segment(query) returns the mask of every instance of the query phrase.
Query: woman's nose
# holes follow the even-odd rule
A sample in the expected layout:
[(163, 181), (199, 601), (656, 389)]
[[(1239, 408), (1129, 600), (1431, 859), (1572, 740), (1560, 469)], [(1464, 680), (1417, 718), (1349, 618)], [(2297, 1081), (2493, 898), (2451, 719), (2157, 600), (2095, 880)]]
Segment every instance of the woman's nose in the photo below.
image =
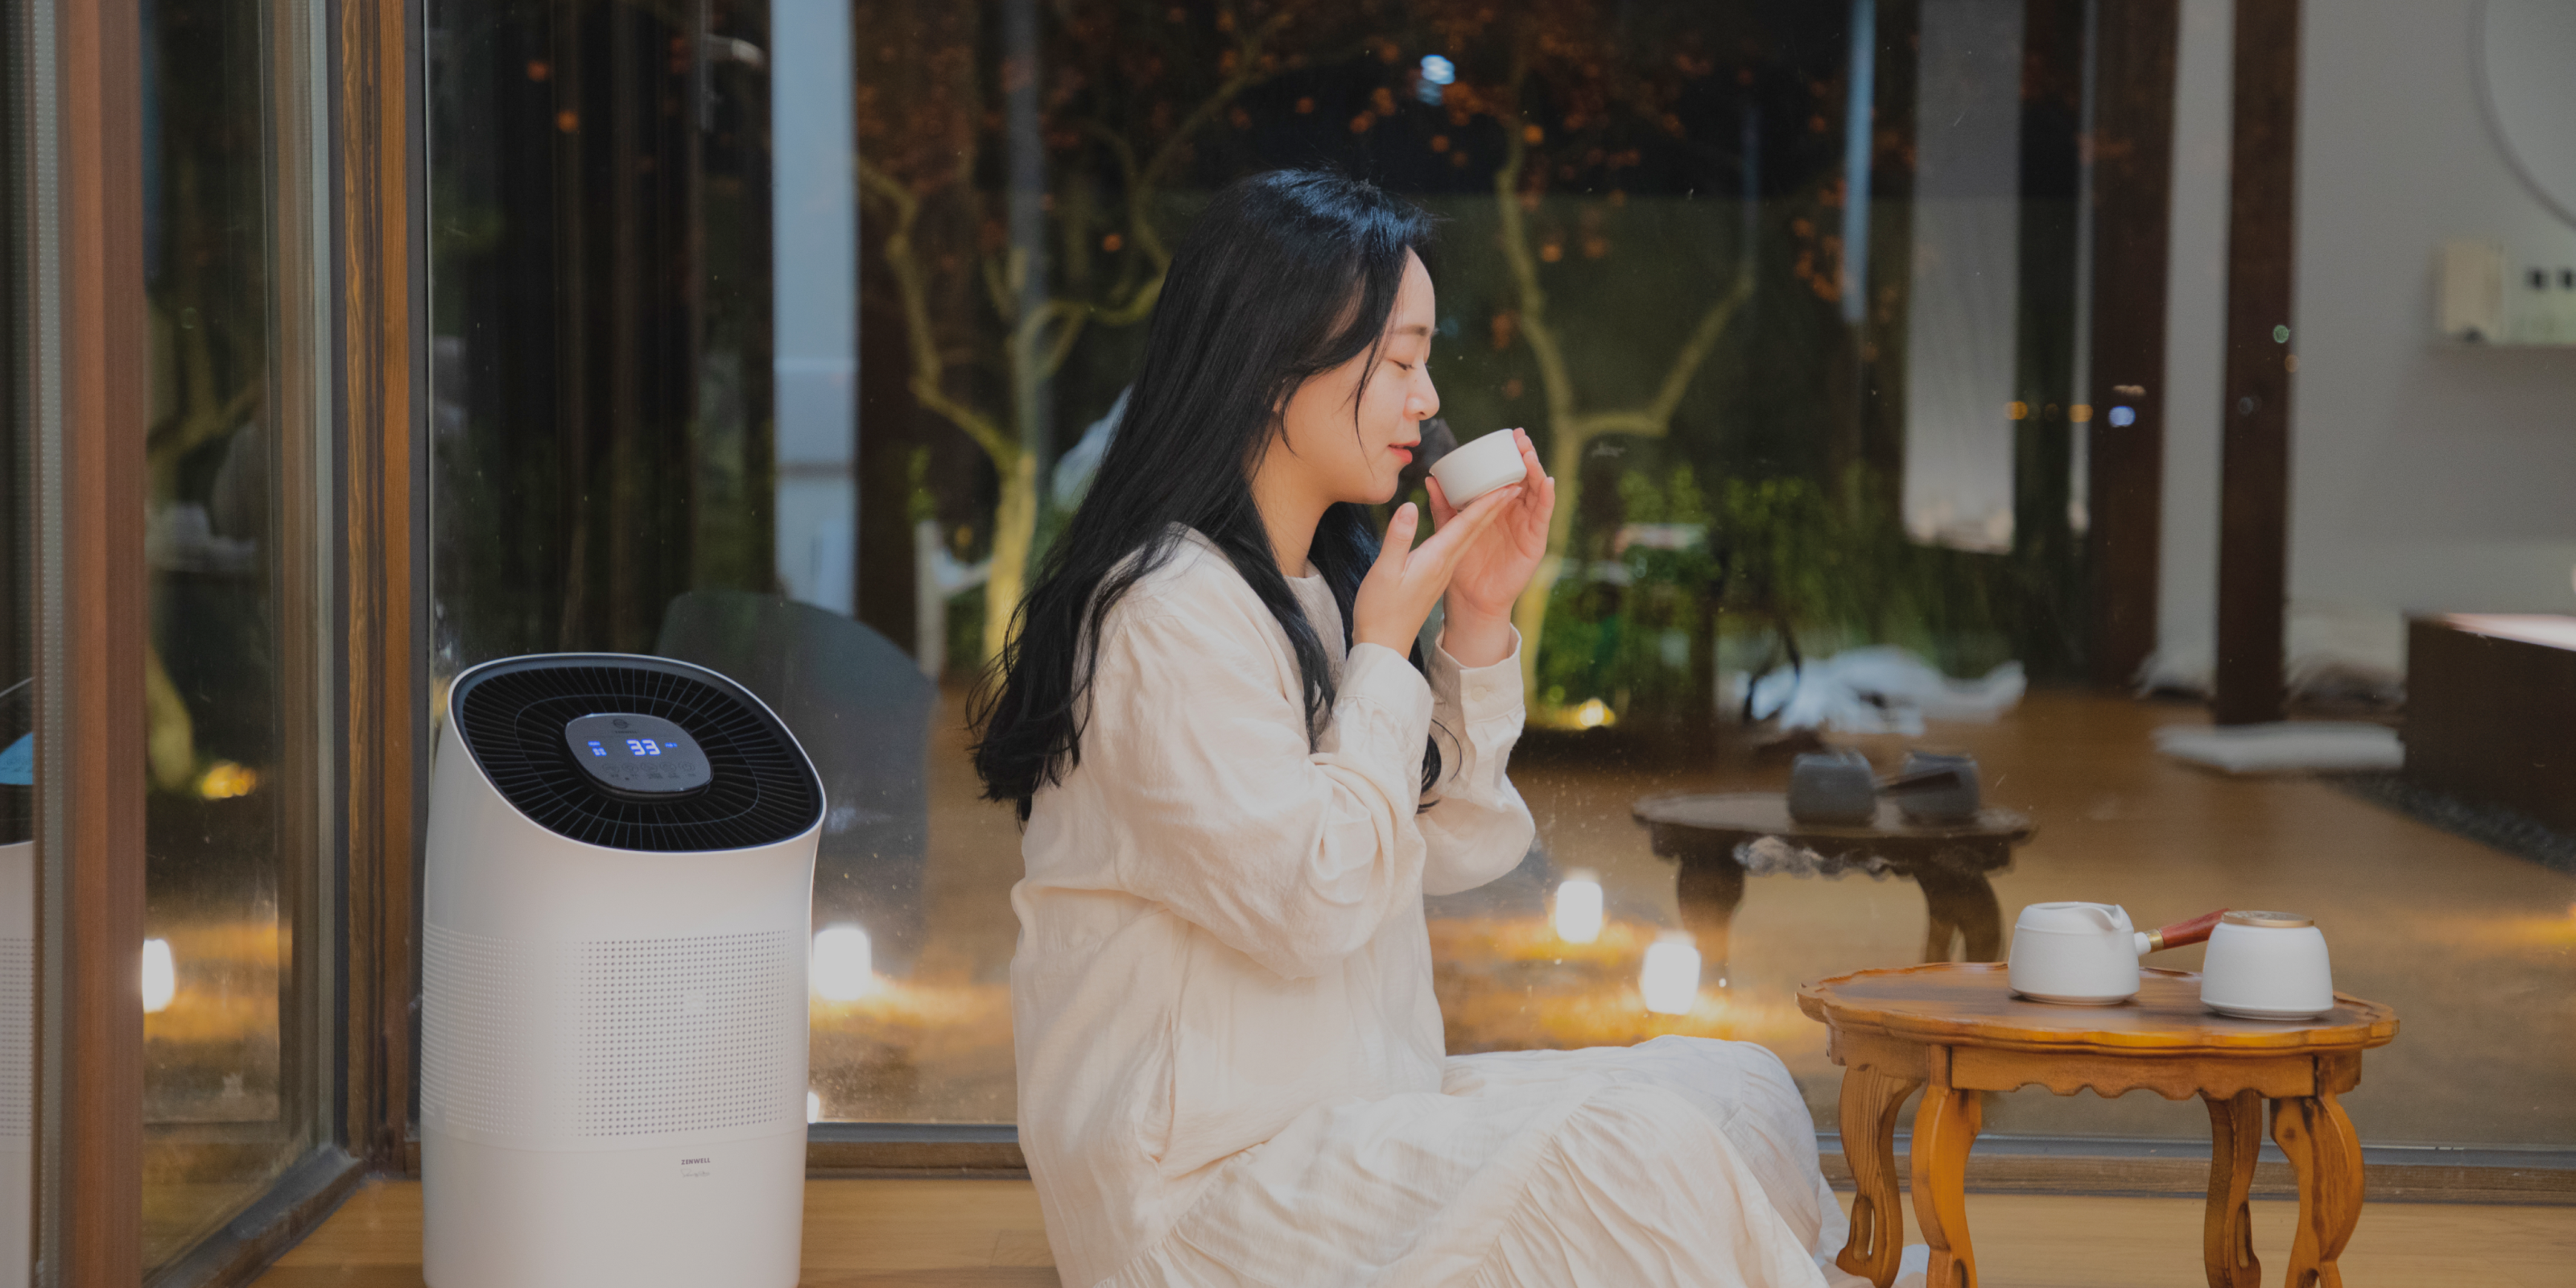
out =
[(1421, 389), (1408, 397), (1407, 410), (1411, 418), (1417, 421), (1425, 421), (1437, 415), (1440, 407), (1440, 401), (1435, 388), (1426, 377), (1422, 382)]

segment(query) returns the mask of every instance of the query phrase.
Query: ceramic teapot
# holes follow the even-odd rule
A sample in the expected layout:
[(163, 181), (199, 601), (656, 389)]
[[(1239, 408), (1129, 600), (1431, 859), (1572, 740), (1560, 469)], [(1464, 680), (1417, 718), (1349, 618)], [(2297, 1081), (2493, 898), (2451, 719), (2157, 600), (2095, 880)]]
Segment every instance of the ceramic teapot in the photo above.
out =
[(2139, 989), (2139, 957), (2152, 952), (2206, 941), (2226, 910), (2215, 911), (2150, 932), (2137, 932), (2122, 906), (2081, 902), (2056, 902), (2027, 905), (2017, 919), (2008, 961), (2008, 978), (2011, 991), (2030, 1000), (2073, 1005), (2114, 1005), (2134, 997)]

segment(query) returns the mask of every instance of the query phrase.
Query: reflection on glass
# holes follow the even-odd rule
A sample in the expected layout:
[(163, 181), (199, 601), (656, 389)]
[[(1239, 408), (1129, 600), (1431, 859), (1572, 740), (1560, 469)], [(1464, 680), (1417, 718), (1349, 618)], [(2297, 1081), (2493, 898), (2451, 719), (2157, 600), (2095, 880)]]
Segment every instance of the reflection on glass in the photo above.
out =
[[(854, 438), (838, 435), (838, 321), (795, 321), (841, 273), (834, 254), (850, 211), (797, 212), (839, 178), (779, 175), (795, 131), (769, 123), (832, 79), (837, 45), (773, 57), (806, 10), (710, 1), (687, 13), (598, 0), (433, 0), (431, 41), (437, 666), (441, 675), (508, 653), (595, 648), (661, 652), (725, 669), (776, 706), (824, 772), (834, 805), (815, 892), (814, 1107), (830, 1119), (1006, 1120), (1014, 1103), (1007, 989), (1020, 837), (966, 771), (962, 697), (1118, 425), (1123, 389), (1175, 244), (1204, 195), (1240, 174), (1281, 165), (1336, 165), (1404, 192), (1444, 218), (1434, 372), (1457, 437), (1526, 424), (1560, 485), (1552, 563), (1518, 608), (1532, 724), (1512, 767), (1541, 835), (1519, 872), (1431, 907), (1437, 986), (1452, 1052), (1633, 1042), (1666, 1032), (1759, 1041), (1782, 1053), (1829, 1130), (1839, 1073), (1794, 997), (1803, 980), (1999, 947), (2020, 905), (2059, 898), (2119, 902), (2153, 925), (2223, 906), (2294, 906), (2350, 942), (2403, 942), (2405, 953), (2344, 955), (2343, 988), (2395, 1004), (2412, 1027), (2349, 1103), (2374, 1140), (2576, 1141), (2576, 1121), (2518, 1110), (2554, 1071), (2486, 1040), (2424, 974), (2478, 968), (2535, 989), (2573, 945), (2567, 878), (2315, 781), (2222, 781), (2159, 758), (2155, 730), (2206, 721), (2201, 708), (2082, 689), (2089, 649), (2086, 129), (2094, 89), (2081, 3), (1338, 4), (860, 0), (849, 16), (859, 319)], [(1972, 754), (1991, 804), (2035, 822), (1902, 862), (1787, 847), (1676, 864), (1636, 824), (1638, 801), (1675, 793), (1777, 796), (1798, 749), (1853, 748), (1887, 776), (1919, 749)], [(2198, 1107), (2022, 1096), (1989, 1111), (1997, 1132), (2200, 1138)], [(2164, 394), (2122, 385), (2102, 423), (2127, 430)], [(2446, 1047), (2490, 1059), (2487, 1089), (2442, 1079)], [(2512, 934), (2482, 938), (2479, 913), (2502, 908)]]
[[(34, 680), (25, 677), (13, 683), (0, 680), (0, 1288), (22, 1288), (28, 1281), (31, 1245), (36, 1014)], [(17, 596), (27, 588), (14, 577), (0, 582), (11, 596), (0, 608), (0, 655), (11, 667), (24, 666), (32, 606)], [(13, 468), (19, 459), (15, 425), (24, 423), (13, 418), (6, 446), (9, 464), (0, 466), (0, 525), (14, 539), (28, 530), (28, 516)]]
[[(32, 386), (33, 267), (19, 248), (35, 244), (35, 222), (21, 186), (34, 169), (18, 149), (32, 132), (13, 130), (13, 140), (0, 145), (0, 238), (12, 247), (8, 263), (0, 264), (0, 384), (9, 388), (0, 398), (0, 1288), (24, 1288), (31, 1278), (33, 1251), (36, 1046), (39, 999), (36, 992), (36, 649), (36, 510), (33, 485), (39, 421), (27, 392)], [(14, 109), (22, 90), (14, 69), (4, 87)]]
[(308, 117), (312, 8), (286, 0), (269, 6), (157, 0), (145, 8), (145, 261), (150, 347), (146, 520), (149, 620), (146, 672), (146, 942), (140, 945), (145, 1072), (145, 1264), (166, 1264), (259, 1195), (314, 1139), (313, 1045), (291, 947), (321, 859), (318, 632), (328, 608), (314, 598), (311, 447), (319, 408), (311, 394), (322, 353), (305, 292), (323, 249), (312, 233)]

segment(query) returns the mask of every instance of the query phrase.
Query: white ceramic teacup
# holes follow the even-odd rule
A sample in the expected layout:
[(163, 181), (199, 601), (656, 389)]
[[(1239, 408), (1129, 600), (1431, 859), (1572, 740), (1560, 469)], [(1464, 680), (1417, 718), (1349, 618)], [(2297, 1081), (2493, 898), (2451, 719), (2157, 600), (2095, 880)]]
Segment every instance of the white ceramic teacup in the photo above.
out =
[(1446, 453), (1430, 466), (1430, 474), (1437, 479), (1450, 506), (1462, 509), (1486, 493), (1521, 480), (1527, 474), (1514, 430), (1505, 429), (1483, 435)]
[(2140, 986), (2138, 939), (2128, 915), (2121, 906), (2078, 902), (2028, 904), (2018, 916), (2008, 958), (2008, 980), (2011, 991), (2033, 1000), (2078, 1005), (2114, 1005), (2135, 996)]
[(2211, 934), (2203, 963), (2201, 1001), (2212, 1010), (2235, 1017), (2268, 1020), (2304, 1020), (2326, 1013), (2334, 1004), (2329, 953), (2323, 934), (2305, 915), (2268, 911), (2230, 911)]

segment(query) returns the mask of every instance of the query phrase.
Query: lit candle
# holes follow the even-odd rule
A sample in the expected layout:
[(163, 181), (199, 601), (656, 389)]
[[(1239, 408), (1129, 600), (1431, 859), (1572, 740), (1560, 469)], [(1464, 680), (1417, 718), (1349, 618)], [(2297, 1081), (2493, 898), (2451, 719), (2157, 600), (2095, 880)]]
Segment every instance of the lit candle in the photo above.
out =
[(1587, 868), (1570, 869), (1556, 890), (1553, 919), (1556, 934), (1567, 943), (1588, 944), (1597, 941), (1603, 926), (1603, 894), (1597, 873)]
[(811, 964), (811, 979), (814, 992), (827, 1001), (850, 1001), (872, 992), (875, 986), (870, 939), (864, 929), (856, 925), (844, 924), (825, 928), (814, 936)]
[(176, 989), (175, 963), (171, 948), (165, 939), (154, 938), (145, 941), (142, 951), (141, 985), (143, 1009), (148, 1015), (165, 1011), (174, 1000)]
[(1640, 987), (1646, 1009), (1660, 1014), (1686, 1014), (1694, 1008), (1700, 981), (1701, 957), (1686, 932), (1666, 932), (1657, 942), (1649, 946), (1640, 978)]

